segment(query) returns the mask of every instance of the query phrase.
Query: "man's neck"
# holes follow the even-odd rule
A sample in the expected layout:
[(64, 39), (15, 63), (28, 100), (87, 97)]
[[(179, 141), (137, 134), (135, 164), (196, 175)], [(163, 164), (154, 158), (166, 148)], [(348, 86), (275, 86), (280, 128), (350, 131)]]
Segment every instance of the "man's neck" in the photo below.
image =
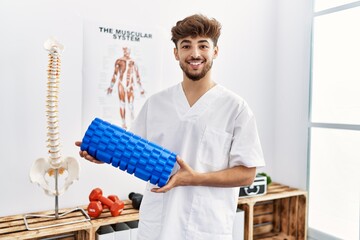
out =
[(202, 96), (213, 87), (217, 84), (211, 79), (209, 78), (204, 78), (197, 81), (194, 81), (187, 78), (184, 78), (183, 82), (182, 83), (182, 87), (190, 107), (194, 105), (201, 97)]

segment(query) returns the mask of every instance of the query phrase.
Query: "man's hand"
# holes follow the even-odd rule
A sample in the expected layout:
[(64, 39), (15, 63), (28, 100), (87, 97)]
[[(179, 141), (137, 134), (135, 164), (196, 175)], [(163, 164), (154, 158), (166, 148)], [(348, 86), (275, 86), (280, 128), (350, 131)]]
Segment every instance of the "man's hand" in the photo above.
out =
[(154, 188), (150, 191), (160, 193), (164, 193), (170, 190), (175, 187), (180, 186), (196, 185), (196, 177), (200, 174), (196, 172), (195, 172), (185, 161), (178, 156), (177, 155), (176, 161), (177, 159), (177, 162), (180, 167), (180, 169), (171, 177), (166, 185), (160, 188)]
[[(87, 153), (87, 151), (81, 151), (80, 149), (79, 154), (80, 156), (85, 159), (91, 162), (99, 164), (103, 164), (104, 163), (96, 159)], [(80, 141), (76, 141), (75, 144), (76, 146), (80, 147), (82, 142)]]

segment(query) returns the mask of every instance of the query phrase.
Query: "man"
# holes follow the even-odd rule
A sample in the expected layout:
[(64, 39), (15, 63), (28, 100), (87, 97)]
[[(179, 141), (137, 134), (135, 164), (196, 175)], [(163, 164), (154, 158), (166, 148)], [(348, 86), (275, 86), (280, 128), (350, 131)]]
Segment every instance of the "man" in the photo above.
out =
[[(239, 186), (250, 185), (253, 181), (256, 174), (256, 167), (265, 166), (254, 116), (245, 101), (240, 97), (216, 83), (211, 74), (212, 62), (218, 55), (217, 41), (220, 34), (221, 25), (214, 19), (210, 19), (202, 15), (193, 15), (178, 22), (172, 29), (172, 40), (175, 45), (174, 52), (175, 58), (183, 71), (183, 81), (178, 84), (150, 97), (133, 123), (133, 132), (178, 154), (177, 161), (177, 168), (167, 184), (161, 188), (156, 187), (149, 183), (141, 203), (138, 236), (138, 240), (163, 240), (168, 239), (177, 240), (192, 239), (215, 240), (232, 240), (232, 228), (238, 200)], [(91, 161), (98, 162), (84, 151), (79, 154)]]

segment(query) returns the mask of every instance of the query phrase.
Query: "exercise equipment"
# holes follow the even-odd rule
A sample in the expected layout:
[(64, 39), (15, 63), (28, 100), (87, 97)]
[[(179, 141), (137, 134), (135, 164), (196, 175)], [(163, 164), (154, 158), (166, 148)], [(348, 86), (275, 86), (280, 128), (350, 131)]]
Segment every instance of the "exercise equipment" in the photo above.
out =
[(99, 217), (101, 213), (102, 213), (104, 208), (101, 202), (99, 201), (91, 201), (88, 206), (87, 209), (88, 215), (93, 218), (95, 218)]
[(124, 208), (124, 204), (125, 205), (123, 201), (121, 201), (117, 195), (109, 195), (108, 197), (111, 201), (116, 202), (121, 205), (123, 205), (122, 208)]
[(103, 196), (102, 190), (100, 188), (96, 188), (92, 190), (89, 196), (90, 205), (93, 201), (99, 201), (103, 204), (108, 206), (112, 216), (119, 216), (123, 210), (124, 208), (124, 203), (122, 202), (118, 199), (118, 201), (112, 201), (112, 200), (108, 198)]
[(112, 201), (120, 205), (121, 206), (121, 210), (120, 213), (122, 212), (125, 206), (125, 203), (119, 199), (120, 198), (116, 195), (109, 195), (108, 198)]
[(82, 139), (81, 150), (86, 151), (92, 156), (101, 161), (107, 163), (128, 173), (133, 174), (137, 177), (160, 187), (164, 186), (168, 181), (174, 167), (176, 160), (176, 154), (158, 145), (115, 125), (109, 123), (98, 118), (95, 118), (91, 123)]
[(133, 208), (138, 209), (139, 209), (142, 201), (143, 195), (139, 193), (137, 193), (131, 192), (128, 196), (128, 197), (132, 202), (132, 204)]
[(114, 215), (113, 214), (110, 209), (110, 207), (106, 204), (104, 204), (100, 201), (90, 201), (90, 202), (87, 208), (88, 214), (90, 217), (95, 218), (99, 217), (101, 214), (105, 209), (109, 209), (112, 215), (112, 216), (116, 216), (120, 215), (124, 208), (124, 202), (119, 199), (117, 195), (109, 195), (108, 198), (109, 199), (114, 202), (118, 204), (120, 207), (120, 211), (116, 211)]

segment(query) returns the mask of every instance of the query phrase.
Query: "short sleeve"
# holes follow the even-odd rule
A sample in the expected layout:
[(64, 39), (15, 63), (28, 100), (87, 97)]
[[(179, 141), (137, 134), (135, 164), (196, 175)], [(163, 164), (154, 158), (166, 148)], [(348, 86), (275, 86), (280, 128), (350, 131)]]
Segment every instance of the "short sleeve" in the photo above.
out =
[(233, 136), (230, 152), (230, 167), (242, 165), (248, 167), (261, 167), (265, 166), (265, 163), (262, 150), (257, 128), (256, 121), (252, 111), (245, 102), (242, 109), (237, 117), (235, 121), (234, 135)]

